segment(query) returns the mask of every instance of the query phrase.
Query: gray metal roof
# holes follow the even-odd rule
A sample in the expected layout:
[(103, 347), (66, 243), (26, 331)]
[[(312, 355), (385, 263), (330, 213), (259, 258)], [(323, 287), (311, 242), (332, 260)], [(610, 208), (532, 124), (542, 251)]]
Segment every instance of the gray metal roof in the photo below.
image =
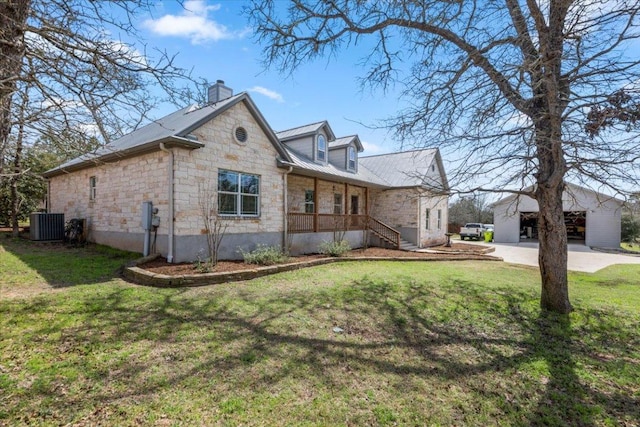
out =
[(325, 128), (325, 131), (329, 140), (335, 139), (335, 136), (327, 121), (322, 121), (315, 123), (309, 124), (286, 130), (276, 132), (276, 135), (280, 141), (285, 141), (317, 133), (320, 129)]
[[(406, 187), (428, 185), (433, 183), (433, 178), (429, 178), (431, 165), (435, 162), (438, 162), (437, 157), (439, 158), (438, 149), (425, 149), (419, 150), (385, 154), (366, 157), (359, 157), (358, 162), (359, 168), (365, 167), (374, 174), (385, 179), (389, 186), (394, 187)], [(443, 175), (442, 165), (438, 164), (439, 173)], [(444, 186), (446, 189), (446, 179)], [(445, 177), (440, 176), (441, 179)]]
[(271, 129), (247, 93), (243, 92), (218, 102), (200, 107), (193, 105), (176, 111), (136, 130), (104, 146), (93, 152), (80, 156), (42, 174), (47, 177), (93, 165), (97, 162), (108, 161), (156, 149), (160, 142), (165, 142), (169, 146), (181, 146), (187, 148), (198, 148), (204, 145), (188, 137), (189, 133), (237, 103), (242, 101), (246, 102), (248, 107), (267, 135), (271, 136), (272, 142), (280, 155), (287, 159), (287, 155)]
[[(617, 197), (602, 193), (590, 188), (571, 183), (572, 182), (565, 182), (565, 192), (571, 194), (580, 191), (591, 194), (600, 202), (609, 201), (615, 202), (621, 205), (624, 204), (624, 200)], [(510, 203), (521, 197), (526, 197), (527, 193), (531, 193), (535, 191), (537, 185), (531, 185), (519, 190), (516, 189), (512, 190), (515, 194), (511, 194), (488, 205), (493, 208), (505, 204)]]
[(307, 175), (333, 179), (337, 178), (364, 185), (371, 185), (381, 187), (388, 187), (389, 185), (385, 180), (376, 175), (366, 168), (360, 166), (357, 172), (351, 172), (340, 169), (331, 164), (320, 164), (297, 152), (285, 146), (292, 161), (291, 164), (297, 172), (303, 172)]
[(329, 149), (336, 149), (345, 147), (349, 145), (353, 142), (356, 146), (358, 152), (362, 152), (364, 149), (359, 139), (358, 135), (350, 135), (352, 136), (341, 137), (329, 142)]

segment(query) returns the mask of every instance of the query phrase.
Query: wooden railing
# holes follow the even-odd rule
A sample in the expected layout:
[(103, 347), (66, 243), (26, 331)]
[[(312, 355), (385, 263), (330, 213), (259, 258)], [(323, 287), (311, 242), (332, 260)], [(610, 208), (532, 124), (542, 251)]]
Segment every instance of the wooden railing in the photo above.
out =
[(335, 231), (364, 230), (367, 225), (367, 215), (361, 215), (325, 214), (289, 213), (288, 216), (288, 230), (292, 233), (318, 232)]
[(394, 245), (396, 248), (400, 248), (400, 232), (378, 220), (372, 217), (368, 217), (368, 228), (374, 233), (383, 239)]
[(369, 230), (384, 240), (399, 248), (400, 244), (400, 233), (396, 230), (376, 219), (366, 215), (321, 214), (297, 213), (288, 213), (288, 232), (293, 233), (326, 232), (337, 231), (365, 230)]

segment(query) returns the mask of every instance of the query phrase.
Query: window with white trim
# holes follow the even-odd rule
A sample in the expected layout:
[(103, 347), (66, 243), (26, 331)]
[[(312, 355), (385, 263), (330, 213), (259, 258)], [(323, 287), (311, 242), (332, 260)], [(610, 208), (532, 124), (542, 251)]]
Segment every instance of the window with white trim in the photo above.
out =
[(354, 147), (350, 146), (348, 150), (348, 169), (354, 171), (355, 171), (356, 167), (356, 152)]
[(305, 213), (315, 213), (315, 197), (314, 190), (305, 190)]
[(324, 161), (326, 158), (326, 140), (324, 136), (322, 135), (318, 135), (317, 140), (317, 150), (316, 159), (319, 160)]
[(89, 193), (90, 199), (92, 201), (96, 199), (96, 196), (97, 180), (96, 176), (91, 176), (89, 179), (90, 191), (90, 195)]
[(224, 170), (218, 170), (218, 213), (221, 215), (228, 215), (254, 217), (259, 216), (260, 177), (256, 175)]
[(439, 209), (437, 211), (437, 229), (440, 230), (442, 226), (442, 211), (443, 210)]
[(430, 210), (428, 209), (426, 209), (425, 214), (425, 229), (429, 230), (430, 228)]
[(334, 195), (334, 214), (342, 214), (343, 212), (343, 201), (342, 194), (336, 193)]

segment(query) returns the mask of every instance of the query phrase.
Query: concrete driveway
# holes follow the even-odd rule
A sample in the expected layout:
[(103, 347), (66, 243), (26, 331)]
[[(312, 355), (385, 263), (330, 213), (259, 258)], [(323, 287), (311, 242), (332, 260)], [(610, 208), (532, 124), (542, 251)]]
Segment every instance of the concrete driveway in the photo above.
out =
[[(640, 256), (615, 253), (607, 253), (595, 251), (584, 245), (574, 244), (568, 244), (568, 270), (574, 271), (595, 272), (610, 265), (617, 264), (640, 264)], [(478, 244), (487, 245), (494, 247), (496, 251), (490, 254), (496, 256), (503, 258), (505, 262), (534, 266), (538, 266), (538, 242), (523, 242), (515, 244), (499, 243), (490, 243), (478, 242)]]

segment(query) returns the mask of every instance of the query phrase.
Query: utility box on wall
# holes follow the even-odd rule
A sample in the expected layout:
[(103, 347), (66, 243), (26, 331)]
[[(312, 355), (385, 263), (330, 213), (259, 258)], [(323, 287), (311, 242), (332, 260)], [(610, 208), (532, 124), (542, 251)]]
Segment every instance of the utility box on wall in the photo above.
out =
[(46, 213), (32, 213), (30, 216), (30, 239), (37, 241), (60, 241), (64, 240), (65, 227), (64, 220), (64, 214)]

